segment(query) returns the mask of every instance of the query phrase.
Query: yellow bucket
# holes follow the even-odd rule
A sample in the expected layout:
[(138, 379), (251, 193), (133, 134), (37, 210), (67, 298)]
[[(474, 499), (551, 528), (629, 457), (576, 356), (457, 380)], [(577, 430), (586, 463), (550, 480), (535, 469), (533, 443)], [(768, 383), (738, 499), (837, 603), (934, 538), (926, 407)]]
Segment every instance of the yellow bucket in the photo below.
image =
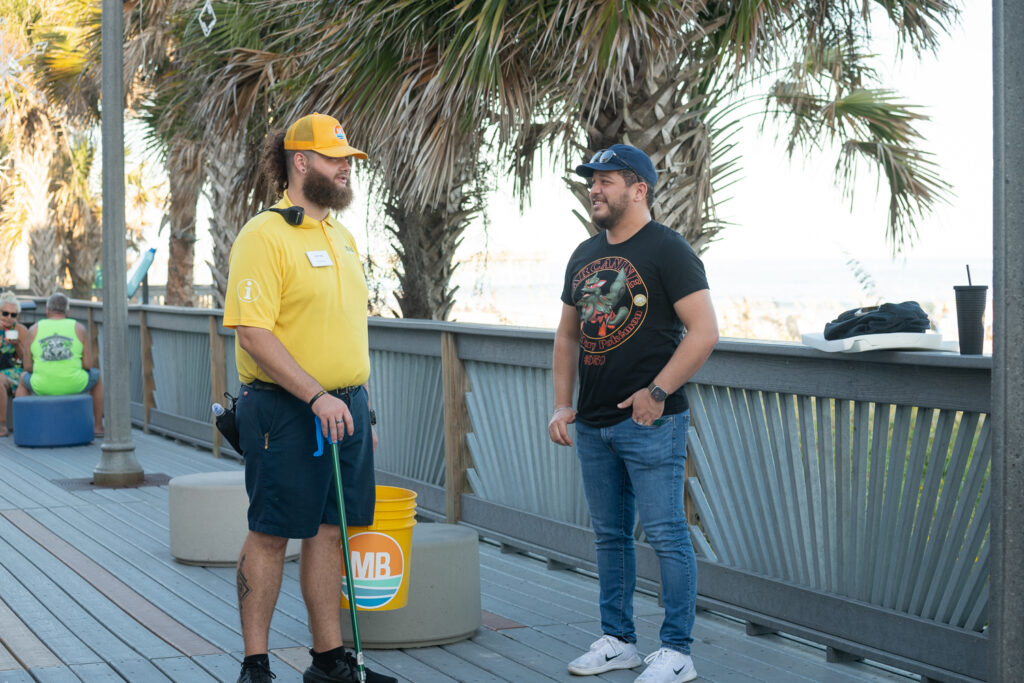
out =
[[(402, 608), (407, 605), (411, 555), (412, 529), (415, 524), (416, 492), (407, 489), (388, 486), (377, 486), (373, 525), (366, 527), (348, 527), (348, 538), (357, 608), (361, 610), (384, 611)], [(343, 565), (342, 608), (348, 609), (349, 605)]]

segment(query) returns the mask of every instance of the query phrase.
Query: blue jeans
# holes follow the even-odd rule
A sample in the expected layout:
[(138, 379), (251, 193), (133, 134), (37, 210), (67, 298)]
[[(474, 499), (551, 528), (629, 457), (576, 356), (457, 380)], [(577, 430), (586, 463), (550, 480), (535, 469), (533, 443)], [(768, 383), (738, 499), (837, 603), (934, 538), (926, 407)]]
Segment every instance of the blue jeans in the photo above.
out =
[(577, 452), (595, 536), (600, 589), (600, 609), (603, 633), (636, 643), (633, 615), (633, 597), (636, 581), (636, 564), (634, 544), (634, 510), (638, 511), (647, 538), (659, 558), (662, 593), (665, 615), (660, 634), (662, 646), (690, 654), (697, 588), (697, 568), (684, 511), (684, 468), (689, 415), (689, 411), (665, 417), (662, 426), (641, 426), (629, 418), (610, 427), (596, 428), (576, 423)]

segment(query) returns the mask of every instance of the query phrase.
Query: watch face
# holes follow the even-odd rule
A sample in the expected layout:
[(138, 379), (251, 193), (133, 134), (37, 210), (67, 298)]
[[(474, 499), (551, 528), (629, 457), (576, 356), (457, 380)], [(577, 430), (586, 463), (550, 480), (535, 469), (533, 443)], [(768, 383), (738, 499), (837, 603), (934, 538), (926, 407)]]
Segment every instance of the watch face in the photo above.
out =
[(667, 394), (663, 389), (657, 386), (652, 384), (649, 388), (650, 393), (653, 399), (658, 402), (662, 402), (666, 400)]

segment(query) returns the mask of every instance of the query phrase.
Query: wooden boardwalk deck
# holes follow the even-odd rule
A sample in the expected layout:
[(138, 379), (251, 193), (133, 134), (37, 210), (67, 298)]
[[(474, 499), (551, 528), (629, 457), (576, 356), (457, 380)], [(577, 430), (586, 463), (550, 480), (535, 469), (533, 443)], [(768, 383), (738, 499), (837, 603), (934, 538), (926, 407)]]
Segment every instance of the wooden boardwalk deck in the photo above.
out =
[[(0, 682), (131, 681), (234, 681), (238, 673), (242, 644), (235, 605), (234, 569), (186, 566), (175, 562), (168, 552), (168, 505), (166, 484), (126, 489), (70, 490), (62, 481), (89, 477), (100, 456), (99, 445), (60, 449), (18, 449), (8, 437), (0, 440)], [(564, 666), (599, 634), (596, 579), (573, 571), (547, 568), (544, 562), (480, 544), (482, 605), (488, 620), (472, 639), (443, 647), (367, 652), (370, 667), (415, 683), (459, 681), (632, 681), (640, 670), (586, 678), (571, 677)], [(827, 664), (823, 648), (776, 635), (746, 636), (743, 624), (715, 613), (698, 612), (693, 657), (702, 680), (726, 682), (767, 681), (907, 681), (913, 679), (863, 662)], [(285, 576), (271, 631), (272, 665), (280, 683), (300, 682), (310, 641), (298, 581), (297, 563), (286, 563)], [(134, 432), (138, 459), (148, 476), (160, 473), (171, 477), (194, 472), (239, 469), (240, 464), (152, 435)], [(641, 652), (655, 650), (661, 611), (653, 597), (638, 594), (636, 604)]]

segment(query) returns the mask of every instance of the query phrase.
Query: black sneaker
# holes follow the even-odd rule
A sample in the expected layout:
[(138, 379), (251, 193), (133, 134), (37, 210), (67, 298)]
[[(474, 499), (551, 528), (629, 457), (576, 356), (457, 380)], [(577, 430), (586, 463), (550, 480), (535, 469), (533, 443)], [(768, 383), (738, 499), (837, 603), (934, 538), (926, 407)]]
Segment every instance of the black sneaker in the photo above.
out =
[[(326, 672), (311, 664), (303, 674), (303, 683), (359, 683), (357, 662), (353, 654), (346, 650), (344, 658), (336, 661), (334, 669), (330, 672)], [(364, 667), (366, 683), (397, 683), (397, 678), (377, 673)]]
[[(397, 679), (390, 676), (374, 672), (364, 665), (364, 669), (366, 676), (366, 683), (397, 683)], [(345, 653), (346, 659), (351, 669), (358, 675), (358, 669), (356, 660), (353, 653), (346, 651)]]
[(359, 679), (357, 671), (354, 666), (350, 666), (347, 659), (336, 660), (334, 668), (328, 672), (322, 670), (312, 663), (306, 670), (303, 675), (303, 683), (359, 683)]
[(276, 677), (267, 665), (260, 663), (253, 663), (251, 664), (243, 664), (239, 678), (237, 679), (237, 683), (268, 683)]

